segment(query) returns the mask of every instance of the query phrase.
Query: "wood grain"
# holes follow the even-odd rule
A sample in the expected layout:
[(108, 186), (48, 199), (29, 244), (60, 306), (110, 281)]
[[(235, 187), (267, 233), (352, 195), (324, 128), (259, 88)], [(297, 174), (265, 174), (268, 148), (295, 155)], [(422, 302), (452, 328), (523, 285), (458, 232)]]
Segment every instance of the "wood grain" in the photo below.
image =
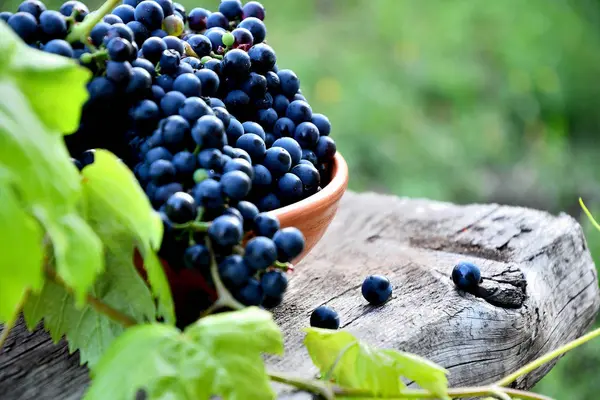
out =
[[(286, 355), (282, 358), (269, 357), (267, 361), (272, 369), (309, 375), (316, 373), (302, 345), (302, 327), (308, 326), (310, 311), (322, 304), (327, 304), (339, 311), (343, 327), (367, 342), (377, 346), (413, 352), (439, 363), (450, 371), (449, 381), (453, 386), (488, 383), (503, 376), (542, 354), (582, 334), (592, 323), (600, 305), (600, 298), (596, 271), (579, 224), (567, 215), (554, 216), (535, 210), (495, 205), (475, 205), (461, 206), (424, 200), (412, 200), (380, 195), (347, 193), (342, 200), (338, 214), (323, 239), (298, 267), (291, 279), (286, 302), (275, 310), (276, 319), (282, 328), (286, 339)], [(9, 336), (7, 349), (0, 357), (0, 399), (78, 399), (86, 388), (87, 374), (85, 367), (78, 367), (78, 355), (69, 356), (63, 343), (55, 347), (42, 330), (28, 334), (20, 323)], [(394, 284), (394, 297), (382, 307), (370, 307), (359, 294), (363, 277), (372, 273), (385, 274)], [(456, 290), (449, 277), (452, 267), (460, 260), (473, 261), (481, 267), (484, 280), (481, 291), (475, 295)], [(546, 365), (516, 382), (515, 387), (530, 389), (553, 365)], [(292, 393), (278, 386), (282, 398), (307, 399), (311, 396)]]

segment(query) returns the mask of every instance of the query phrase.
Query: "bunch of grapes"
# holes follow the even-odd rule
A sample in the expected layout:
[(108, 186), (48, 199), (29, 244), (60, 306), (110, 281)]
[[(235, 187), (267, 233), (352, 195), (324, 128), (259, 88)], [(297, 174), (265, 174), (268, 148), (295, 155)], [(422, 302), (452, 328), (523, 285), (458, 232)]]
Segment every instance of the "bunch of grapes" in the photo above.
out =
[[(94, 148), (111, 150), (132, 169), (152, 204), (162, 217), (166, 229), (159, 255), (174, 269), (184, 268), (196, 271), (205, 280), (207, 307), (216, 298), (210, 292), (219, 286), (211, 272), (211, 265), (218, 265), (218, 278), (233, 297), (243, 305), (260, 305), (269, 308), (279, 304), (287, 287), (286, 273), (290, 262), (304, 250), (304, 237), (296, 228), (280, 228), (278, 220), (266, 212), (297, 202), (314, 194), (328, 183), (337, 145), (329, 136), (331, 127), (328, 117), (314, 112), (300, 90), (300, 82), (293, 70), (277, 68), (276, 52), (266, 43), (265, 8), (257, 1), (223, 0), (215, 13), (200, 7), (187, 11), (181, 5), (170, 0), (125, 0), (103, 16), (89, 10), (82, 2), (69, 0), (56, 11), (48, 10), (40, 0), (25, 0), (15, 13), (1, 12), (0, 16), (29, 46), (51, 53), (73, 58), (94, 73), (88, 85), (89, 98), (84, 106), (78, 131), (65, 139), (74, 162), (80, 169), (93, 162)], [(74, 34), (89, 21), (94, 22), (82, 36)]]

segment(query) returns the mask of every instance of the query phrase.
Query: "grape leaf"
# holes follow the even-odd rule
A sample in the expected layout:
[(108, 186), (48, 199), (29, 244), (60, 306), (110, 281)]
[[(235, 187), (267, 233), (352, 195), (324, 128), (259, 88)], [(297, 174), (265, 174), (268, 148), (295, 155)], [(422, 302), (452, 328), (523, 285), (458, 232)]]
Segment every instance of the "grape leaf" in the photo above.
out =
[(72, 133), (77, 129), (80, 119), (82, 106), (88, 97), (88, 93), (84, 84), (91, 78), (91, 72), (85, 68), (81, 68), (74, 60), (54, 55), (37, 50), (25, 45), (4, 21), (0, 21), (0, 75), (7, 74), (18, 86), (20, 90), (28, 99), (37, 116), (46, 126), (49, 130), (64, 133)]
[(342, 387), (368, 389), (381, 396), (390, 397), (396, 395), (401, 399), (400, 392), (406, 387), (399, 378), (404, 377), (414, 381), (423, 388), (443, 399), (449, 399), (447, 392), (447, 371), (441, 367), (427, 360), (415, 355), (394, 350), (380, 350), (362, 343), (347, 331), (337, 331), (314, 328), (306, 328), (307, 334), (304, 343), (314, 364), (318, 367), (322, 374), (331, 378)]
[(0, 260), (0, 305), (0, 321), (9, 321), (17, 314), (20, 303), (28, 289), (38, 291), (41, 287), (43, 282), (42, 267), (43, 256), (41, 244), (42, 240), (42, 233), (41, 228), (37, 222), (23, 211), (14, 192), (9, 187), (2, 185), (0, 192), (0, 235), (3, 251)]
[[(92, 164), (85, 167), (82, 172), (85, 197), (93, 200), (93, 211), (87, 206), (87, 214), (99, 220), (106, 219), (111, 219), (110, 224), (119, 224), (131, 235), (132, 243), (138, 246), (144, 259), (144, 263), (153, 292), (159, 302), (159, 316), (163, 317), (166, 322), (174, 323), (174, 307), (169, 284), (163, 269), (155, 254), (161, 243), (163, 226), (160, 217), (153, 209), (147, 197), (141, 188), (132, 172), (110, 152), (103, 150), (97, 150)], [(133, 263), (133, 244), (130, 253), (130, 259)], [(110, 236), (105, 239), (110, 241)]]
[(139, 389), (145, 390), (149, 399), (175, 398), (180, 399), (208, 400), (214, 395), (219, 395), (226, 400), (252, 400), (273, 399), (275, 395), (269, 383), (261, 353), (281, 354), (283, 350), (282, 336), (270, 313), (251, 306), (241, 311), (223, 313), (203, 318), (183, 331), (163, 324), (147, 324), (130, 328), (113, 343), (96, 367), (91, 370), (92, 383), (84, 398), (88, 400), (103, 399), (122, 400), (134, 398)]

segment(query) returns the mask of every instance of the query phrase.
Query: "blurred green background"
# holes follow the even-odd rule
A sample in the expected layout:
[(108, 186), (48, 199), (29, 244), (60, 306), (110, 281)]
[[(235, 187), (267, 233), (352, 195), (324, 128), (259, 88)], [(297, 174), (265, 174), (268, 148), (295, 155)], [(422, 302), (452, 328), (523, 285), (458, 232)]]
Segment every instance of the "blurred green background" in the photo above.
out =
[[(581, 196), (600, 216), (600, 186), (597, 182), (596, 162), (600, 149), (598, 134), (600, 127), (600, 0), (500, 0), (494, 1), (420, 0), (263, 0), (267, 10), (268, 41), (277, 51), (279, 67), (294, 69), (301, 79), (302, 89), (315, 111), (329, 115), (338, 147), (350, 165), (350, 188), (360, 191), (368, 190), (464, 203), (475, 202), (495, 202), (540, 208), (555, 213), (563, 211), (581, 219), (596, 260), (600, 258), (600, 232), (595, 232), (581, 215), (577, 197)], [(600, 399), (600, 340), (570, 353), (535, 389), (558, 399)], [(183, 0), (187, 10), (198, 6), (216, 10), (219, 0)], [(20, 0), (0, 0), (2, 10), (15, 11)], [(63, 1), (45, 1), (56, 10)], [(86, 3), (93, 9), (101, 3), (95, 0)]]

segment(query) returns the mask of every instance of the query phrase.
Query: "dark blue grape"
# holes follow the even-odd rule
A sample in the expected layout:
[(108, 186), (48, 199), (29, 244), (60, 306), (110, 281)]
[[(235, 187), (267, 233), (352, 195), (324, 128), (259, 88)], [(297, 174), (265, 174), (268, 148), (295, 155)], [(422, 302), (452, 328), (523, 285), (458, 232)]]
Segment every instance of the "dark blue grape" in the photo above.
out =
[(189, 64), (185, 63), (180, 63), (174, 75), (177, 77), (184, 74), (193, 74), (194, 70)]
[[(74, 53), (72, 48), (70, 44), (66, 41), (61, 39), (54, 39), (45, 44), (43, 48), (44, 52), (60, 55), (66, 57), (72, 58)], [(107, 70), (107, 78), (108, 78), (114, 81), (108, 74), (108, 68)]]
[(116, 85), (105, 77), (95, 77), (88, 85), (88, 91), (90, 98), (89, 102), (101, 102), (108, 101), (112, 98), (117, 95), (117, 89)]
[[(312, 117), (312, 110), (309, 104), (304, 101), (299, 100), (295, 100), (290, 103), (287, 109), (286, 113), (286, 117), (292, 120), (295, 124), (299, 124), (303, 122), (307, 122), (311, 121)], [(311, 123), (313, 126), (315, 125)], [(318, 128), (317, 131), (318, 134)]]
[(282, 262), (288, 262), (300, 255), (304, 249), (305, 243), (304, 237), (301, 231), (294, 227), (288, 227), (282, 229), (275, 233), (273, 239), (278, 251), (278, 260)]
[(256, 1), (250, 1), (243, 6), (242, 19), (245, 19), (250, 17), (254, 17), (264, 21), (266, 13), (264, 6), (260, 3)]
[(158, 185), (162, 185), (174, 181), (176, 177), (176, 170), (172, 163), (167, 160), (159, 159), (150, 164), (149, 175), (153, 182)]
[(206, 25), (208, 29), (213, 28), (218, 28), (227, 29), (229, 25), (229, 21), (222, 13), (218, 12), (213, 12), (208, 16), (206, 21)]
[(164, 211), (169, 220), (177, 224), (183, 224), (194, 220), (197, 215), (197, 207), (192, 196), (184, 192), (178, 192), (169, 198), (165, 204), (165, 209)]
[(315, 153), (320, 162), (325, 162), (329, 161), (333, 159), (336, 153), (336, 145), (333, 139), (328, 136), (321, 136), (318, 140), (316, 146)]
[(211, 107), (213, 108), (216, 107), (221, 107), (225, 108), (226, 107), (224, 103), (221, 99), (214, 97), (210, 97), (208, 100), (207, 104)]
[[(180, 62), (180, 56), (178, 52), (172, 49), (168, 49), (163, 51), (160, 57), (159, 66), (160, 64), (160, 72), (163, 74), (173, 74), (176, 72)], [(148, 2), (151, 0), (146, 0), (144, 1)]]
[(155, 192), (151, 197), (152, 203), (155, 208), (159, 208), (175, 193), (183, 191), (183, 188), (181, 184), (176, 182), (172, 182), (165, 185), (159, 186), (157, 187)]
[(131, 43), (119, 37), (110, 39), (107, 45), (107, 49), (109, 57), (112, 61), (119, 61), (121, 62), (130, 60), (131, 56), (134, 51)]
[(264, 298), (264, 294), (261, 286), (259, 282), (254, 279), (250, 279), (247, 284), (234, 293), (234, 297), (243, 304), (247, 306), (258, 306), (263, 302)]
[(262, 43), (253, 46), (248, 52), (250, 58), (252, 63), (252, 69), (257, 72), (264, 73), (272, 69), (276, 62), (276, 55), (273, 49), (269, 45)]
[(250, 177), (245, 173), (241, 171), (235, 170), (224, 173), (221, 178), (221, 182), (223, 193), (231, 199), (236, 200), (240, 200), (247, 196), (250, 191), (252, 182)]
[(286, 276), (282, 271), (275, 270), (265, 273), (261, 278), (261, 285), (266, 296), (275, 297), (280, 297), (287, 290), (288, 284), (288, 280)]
[(223, 165), (222, 153), (217, 149), (206, 149), (199, 152), (198, 157), (198, 162), (201, 167), (206, 169), (221, 170)]
[(200, 117), (207, 115), (213, 115), (213, 111), (211, 109), (203, 100), (198, 97), (188, 97), (179, 108), (179, 114), (186, 119), (191, 123), (195, 123)]
[(184, 73), (176, 78), (173, 85), (173, 90), (183, 93), (187, 97), (197, 97), (201, 95), (201, 83), (199, 79), (195, 75), (191, 73)]
[(207, 247), (201, 244), (196, 244), (189, 247), (185, 250), (183, 258), (185, 267), (192, 270), (202, 271), (210, 268), (211, 258), (210, 252)]
[(305, 160), (309, 161), (312, 165), (316, 167), (318, 164), (318, 160), (316, 154), (311, 150), (307, 149), (303, 149), (302, 152), (302, 159)]
[(302, 148), (313, 148), (316, 146), (319, 139), (319, 133), (318, 129), (315, 125), (310, 122), (302, 122), (296, 127), (294, 135), (294, 139), (299, 143)]
[(90, 165), (94, 162), (95, 158), (95, 150), (91, 149), (93, 150), (87, 150), (84, 152), (82, 154), (79, 158), (80, 164), (81, 164), (81, 168), (83, 168), (88, 165)]
[(188, 25), (191, 30), (199, 32), (204, 31), (207, 27), (207, 20), (211, 13), (211, 12), (203, 8), (194, 8), (189, 12), (188, 19)]
[(246, 51), (252, 47), (254, 40), (252, 35), (250, 31), (244, 28), (236, 28), (231, 32), (234, 38), (234, 42), (231, 48), (239, 48)]
[(292, 97), (292, 100), (299, 100), (307, 102), (307, 100), (302, 94), (298, 93), (296, 94)]
[(253, 222), (254, 226), (253, 228), (256, 235), (265, 237), (272, 238), (275, 234), (280, 228), (280, 224), (278, 219), (270, 214), (265, 212), (262, 212), (255, 217)]
[(138, 21), (130, 21), (125, 25), (130, 28), (134, 35), (134, 39), (138, 46), (142, 46), (145, 40), (150, 37), (150, 32), (145, 25)]
[(175, 91), (170, 91), (162, 98), (160, 103), (161, 109), (166, 116), (177, 115), (181, 106), (183, 105), (186, 99), (185, 95), (179, 92)]
[(42, 12), (46, 11), (46, 6), (41, 1), (37, 0), (26, 0), (20, 4), (17, 11), (22, 12), (28, 13), (35, 17), (38, 20)]
[(179, 178), (182, 179), (192, 175), (197, 168), (197, 157), (192, 153), (188, 151), (184, 150), (177, 153), (173, 156), (172, 162), (176, 169)]
[(24, 42), (29, 43), (33, 43), (37, 39), (38, 35), (38, 27), (36, 19), (32, 14), (24, 12), (17, 12), (8, 19), (8, 24), (12, 29)]
[(163, 53), (167, 48), (166, 44), (160, 38), (154, 37), (149, 37), (143, 44), (141, 49), (143, 54), (146, 59), (155, 64), (160, 60)]
[(224, 200), (222, 191), (220, 183), (213, 179), (208, 178), (196, 184), (192, 190), (192, 194), (194, 198), (198, 205), (206, 207), (211, 209), (215, 209), (223, 206), (225, 200)]
[(106, 33), (105, 37), (103, 39), (103, 44), (107, 44), (112, 38), (120, 37), (132, 43), (134, 42), (134, 34), (131, 28), (126, 25), (122, 23), (116, 23), (111, 26)]
[[(225, 54), (222, 61), (222, 72), (224, 75), (238, 79), (244, 78), (246, 76), (250, 73), (251, 63), (250, 58), (247, 53), (242, 50), (238, 49), (232, 49)], [(266, 85), (266, 78), (265, 80), (265, 87)]]
[(132, 110), (132, 118), (134, 122), (135, 126), (142, 130), (148, 129), (150, 127), (155, 125), (158, 121), (160, 117), (160, 111), (157, 105), (153, 101), (145, 99), (138, 103)]
[(227, 110), (223, 107), (213, 107), (213, 111), (215, 116), (221, 120), (226, 128), (226, 130), (229, 126), (231, 120), (231, 116)]
[(224, 126), (220, 119), (214, 116), (207, 115), (201, 117), (192, 128), (192, 137), (197, 144), (203, 148), (221, 148), (227, 143), (224, 143)]
[(79, 1), (69, 0), (60, 7), (59, 12), (66, 17), (70, 17), (73, 13), (74, 9), (77, 14), (75, 20), (80, 23), (89, 13), (89, 9), (86, 5)]
[(267, 82), (265, 77), (255, 72), (251, 72), (247, 79), (242, 82), (241, 89), (252, 98), (258, 98), (262, 97), (266, 94), (267, 88)]
[(248, 153), (244, 150), (239, 148), (233, 148), (234, 156), (231, 158), (240, 158), (245, 160), (251, 163), (252, 162), (251, 158)]
[(482, 281), (481, 274), (479, 267), (474, 264), (467, 262), (460, 262), (452, 269), (452, 279), (454, 283), (459, 289), (467, 291), (471, 291), (475, 289)]
[(281, 202), (277, 196), (273, 193), (269, 193), (258, 200), (256, 204), (261, 212), (271, 211), (277, 209), (281, 207)]
[(131, 6), (126, 4), (124, 4), (117, 6), (111, 13), (121, 18), (122, 22), (126, 24), (130, 22), (135, 20), (135, 8)]
[[(211, 27), (203, 34), (208, 37), (211, 42), (213, 51), (218, 53), (219, 48), (224, 46), (222, 41), (222, 37), (225, 32), (228, 32), (224, 28), (220, 27)], [(208, 67), (207, 64), (206, 62), (205, 67)], [(214, 60), (217, 61), (219, 60)]]
[(156, 85), (152, 85), (151, 89), (152, 91), (152, 97), (154, 100), (154, 101), (159, 103), (164, 96), (165, 96), (165, 91), (160, 86)]
[[(7, 11), (3, 11), (1, 12), (0, 13), (0, 19), (6, 22), (8, 22), (9, 18), (14, 14), (12, 13)], [(78, 162), (79, 161), (75, 160), (76, 161)]]
[(176, 2), (173, 2), (173, 5), (174, 13), (179, 15), (185, 23), (188, 19), (186, 13), (185, 7), (181, 4)]
[(182, 63), (186, 63), (190, 65), (194, 70), (203, 68), (202, 67), (202, 64), (198, 58), (192, 56), (188, 56), (180, 60)]
[(131, 65), (128, 61), (122, 62), (112, 61), (108, 61), (106, 65), (106, 77), (112, 81), (117, 85), (124, 86), (128, 84), (133, 74)]
[(370, 275), (364, 280), (362, 285), (361, 292), (363, 296), (370, 304), (375, 305), (381, 305), (385, 303), (391, 296), (392, 292), (392, 286), (388, 278), (380, 275)]
[(276, 178), (282, 176), (290, 170), (292, 163), (291, 157), (287, 150), (281, 147), (273, 147), (266, 150), (265, 156), (263, 161), (263, 165), (270, 171), (272, 176)]
[(159, 29), (165, 16), (162, 8), (157, 2), (149, 0), (144, 0), (137, 5), (134, 12), (135, 20), (142, 23), (150, 30)]
[(181, 149), (185, 147), (186, 140), (190, 134), (190, 126), (186, 119), (178, 115), (171, 115), (161, 122), (162, 126), (162, 134), (165, 146), (169, 149)]
[(42, 12), (39, 18), (40, 26), (42, 32), (46, 40), (55, 39), (62, 39), (66, 36), (67, 32), (67, 24), (64, 16), (60, 13), (56, 11), (49, 10)]
[(164, 17), (166, 17), (172, 15), (174, 11), (173, 6), (173, 4), (171, 0), (152, 0), (159, 4), (162, 8)]
[(219, 246), (227, 248), (238, 244), (241, 242), (243, 234), (243, 227), (241, 222), (237, 218), (230, 216), (219, 216), (213, 220), (208, 230), (208, 234), (211, 240)]
[[(277, 112), (272, 108), (261, 110), (258, 111), (258, 121), (261, 126), (267, 131), (272, 131), (278, 118)], [(282, 135), (278, 135), (279, 138)]]
[(103, 17), (103, 21), (111, 25), (118, 23), (123, 23), (123, 22), (120, 17), (117, 16), (112, 14), (108, 14)]
[(228, 143), (235, 144), (239, 138), (240, 137), (244, 134), (244, 130), (242, 125), (237, 119), (231, 118), (230, 121), (229, 125), (226, 132), (228, 140)]
[(233, 90), (228, 93), (224, 99), (224, 102), (229, 112), (235, 116), (243, 116), (247, 111), (248, 106), (250, 102), (250, 97), (246, 93), (241, 90)]
[(277, 196), (287, 204), (291, 204), (303, 198), (303, 186), (302, 182), (299, 177), (291, 173), (285, 173), (277, 182)]
[(148, 151), (145, 156), (145, 161), (148, 165), (159, 159), (170, 160), (174, 157), (172, 155), (166, 148), (162, 147), (157, 147)]
[(274, 98), (273, 103), (273, 107), (280, 117), (285, 117), (290, 102), (286, 96), (282, 94), (277, 94)]
[(292, 168), (291, 173), (297, 176), (301, 181), (303, 185), (305, 195), (310, 195), (315, 193), (320, 184), (320, 175), (317, 169), (310, 163), (308, 164), (299, 164)]
[(223, 167), (223, 171), (224, 173), (232, 171), (240, 171), (247, 175), (250, 179), (254, 179), (254, 170), (251, 164), (247, 161), (243, 159), (239, 158), (235, 158), (226, 162)]
[(219, 12), (223, 14), (227, 19), (232, 20), (241, 19), (242, 15), (242, 4), (240, 0), (222, 0), (219, 6)]
[(156, 74), (156, 72), (153, 64), (149, 61), (145, 59), (141, 58), (138, 58), (132, 62), (130, 64), (134, 67), (144, 68), (153, 78)]
[(257, 271), (261, 271), (272, 265), (277, 259), (277, 249), (273, 241), (270, 238), (259, 236), (249, 240), (245, 248), (244, 260), (247, 266)]
[(131, 97), (129, 98), (140, 99), (145, 98), (150, 93), (152, 85), (152, 78), (148, 72), (144, 68), (134, 67), (132, 70), (132, 75), (126, 88), (125, 93)]
[(197, 34), (187, 38), (187, 42), (200, 59), (201, 58), (210, 55), (212, 48), (212, 44), (209, 38), (201, 34)]
[(247, 231), (251, 230), (253, 228), (255, 219), (259, 214), (258, 208), (252, 202), (241, 200), (243, 201), (239, 201), (236, 207), (242, 216), (244, 225), (244, 230)]
[(269, 170), (264, 166), (260, 164), (253, 165), (254, 173), (254, 177), (252, 182), (253, 190), (264, 192), (269, 190), (273, 182), (272, 176)]
[(250, 156), (253, 162), (257, 163), (262, 161), (265, 155), (266, 151), (266, 147), (264, 142), (261, 137), (257, 135), (252, 133), (242, 135), (236, 142), (236, 147), (245, 150)]
[[(169, 92), (172, 90), (173, 86), (174, 79), (171, 76), (167, 75), (161, 75), (156, 78), (156, 84), (160, 86), (165, 92)], [(186, 97), (181, 94), (180, 95), (184, 98)]]
[(250, 269), (246, 266), (242, 257), (238, 255), (231, 255), (226, 257), (219, 263), (218, 270), (220, 278), (227, 287), (231, 289), (235, 289), (243, 286), (248, 282), (251, 273)]
[(219, 87), (220, 81), (218, 75), (214, 71), (207, 69), (202, 69), (195, 72), (196, 77), (200, 79), (202, 87), (202, 92), (204, 96), (212, 96), (216, 95)]
[(252, 34), (254, 38), (254, 45), (258, 44), (264, 41), (267, 33), (267, 30), (264, 23), (259, 19), (255, 17), (248, 17), (243, 20), (238, 26), (240, 28), (244, 28), (249, 30)]
[(166, 45), (168, 49), (176, 51), (182, 57), (185, 53), (185, 47), (182, 40), (174, 36), (166, 36), (162, 38), (162, 40)]
[(282, 93), (289, 98), (293, 97), (298, 91), (300, 87), (300, 82), (298, 78), (294, 72), (290, 70), (286, 69), (287, 70), (280, 70), (277, 74), (280, 80), (281, 88)]
[(329, 307), (325, 306), (318, 306), (312, 313), (310, 319), (310, 323), (311, 327), (333, 330), (337, 330), (340, 324), (340, 320), (338, 315), (336, 311)]
[(302, 148), (295, 139), (287, 137), (283, 137), (278, 139), (273, 143), (272, 147), (281, 147), (285, 149), (289, 153), (292, 162), (292, 166), (298, 164), (302, 157)]
[(242, 124), (244, 131), (244, 133), (251, 133), (255, 134), (259, 136), (264, 140), (265, 138), (265, 132), (261, 125), (251, 121), (247, 121)]

